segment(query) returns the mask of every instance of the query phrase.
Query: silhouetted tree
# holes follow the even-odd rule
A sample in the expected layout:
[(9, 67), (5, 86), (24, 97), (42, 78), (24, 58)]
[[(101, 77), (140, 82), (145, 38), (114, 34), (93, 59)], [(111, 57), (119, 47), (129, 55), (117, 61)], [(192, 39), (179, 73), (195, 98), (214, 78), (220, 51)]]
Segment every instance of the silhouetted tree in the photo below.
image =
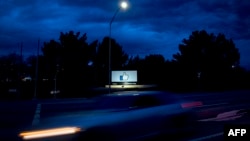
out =
[(163, 77), (165, 75), (164, 72), (165, 63), (165, 59), (162, 55), (158, 54), (151, 54), (146, 56), (143, 62), (143, 66), (141, 71), (140, 69), (141, 74), (142, 72), (144, 76), (140, 79), (144, 79), (142, 81), (149, 84), (160, 84), (164, 81), (165, 81)]
[[(107, 84), (108, 80), (108, 76), (109, 60), (109, 37), (104, 37), (101, 43), (98, 45), (97, 52), (94, 64), (96, 64), (95, 65), (99, 71), (97, 72), (98, 74), (98, 78), (100, 82), (100, 84)], [(128, 55), (124, 52), (121, 46), (113, 39), (111, 39), (111, 70), (117, 70), (124, 69), (128, 59)]]
[(240, 56), (239, 52), (232, 40), (233, 39), (226, 39), (225, 35), (221, 34), (216, 35), (212, 34), (209, 34), (204, 30), (200, 31), (194, 31), (189, 37), (189, 39), (184, 39), (182, 44), (179, 45), (179, 53), (173, 55), (173, 61), (179, 65), (178, 69), (182, 70), (177, 74), (182, 76), (182, 81), (184, 85), (189, 84), (195, 84), (191, 82), (196, 82), (200, 79), (205, 85), (205, 82), (207, 86), (218, 85), (220, 88), (230, 77), (230, 73), (232, 69), (239, 66), (239, 62)]
[(138, 70), (142, 67), (142, 63), (144, 59), (145, 58), (141, 58), (138, 54), (137, 56), (132, 56), (128, 59), (128, 63), (126, 65), (126, 69), (131, 70)]
[[(54, 60), (49, 61), (47, 57), (47, 60), (44, 56), (40, 55), (38, 57), (34, 55), (30, 56), (26, 59), (27, 68), (26, 72), (32, 79), (32, 85), (28, 88), (26, 89), (31, 89), (32, 93), (32, 98), (34, 97), (35, 91), (35, 87), (36, 89), (36, 98), (46, 98), (51, 97), (50, 91), (52, 90), (52, 84), (53, 78), (51, 77), (50, 79), (49, 74), (53, 75), (49, 71), (50, 68), (47, 66), (53, 66), (51, 61), (53, 61)], [(54, 70), (53, 73), (54, 75)], [(37, 69), (39, 70), (36, 70)], [(51, 81), (48, 81), (49, 80)]]
[(20, 88), (19, 86), (21, 79), (23, 72), (22, 74), (21, 68), (24, 68), (24, 64), (22, 62), (22, 57), (19, 55), (15, 53), (11, 53), (11, 54), (4, 56), (0, 57), (0, 80), (1, 84), (0, 85), (2, 93), (0, 93), (6, 95), (9, 89), (16, 89), (18, 93), (15, 93), (12, 98), (16, 98), (19, 97), (20, 92)]
[(141, 59), (138, 55), (134, 57), (130, 57), (126, 66), (127, 69), (136, 70), (138, 71), (138, 83), (143, 84), (162, 84), (163, 81), (165, 81), (164, 79), (166, 75), (165, 72), (165, 59), (162, 55), (158, 54), (150, 54)]
[(87, 73), (86, 69), (88, 64), (89, 59), (88, 58), (88, 46), (87, 41), (86, 43), (87, 38), (86, 34), (80, 36), (80, 32), (76, 33), (76, 34), (72, 31), (68, 32), (70, 33), (61, 33), (60, 38), (60, 42), (62, 46), (62, 64), (63, 70), (62, 74), (63, 78), (62, 78), (64, 83), (63, 86), (69, 88), (67, 89), (66, 90), (67, 94), (71, 93), (72, 94), (80, 92), (81, 90), (85, 85), (84, 81), (89, 81), (84, 79)]
[(47, 75), (48, 77), (47, 73), (48, 73), (46, 70), (46, 64), (47, 66), (49, 62), (46, 62), (45, 57), (41, 55), (40, 54), (37, 59), (37, 56), (31, 55), (33, 56), (29, 56), (26, 60), (25, 62), (27, 66), (26, 73), (32, 77), (33, 78), (37, 77), (36, 76), (36, 65), (38, 65), (38, 79), (48, 78)]
[(93, 71), (89, 70), (89, 66), (91, 62), (93, 62), (94, 57), (96, 49), (97, 40), (90, 44), (87, 43), (87, 37), (86, 33), (81, 36), (80, 32), (74, 33), (72, 30), (67, 33), (61, 33), (60, 35), (59, 42), (52, 40), (48, 43), (44, 43), (44, 47), (42, 49), (45, 59), (49, 62), (47, 68), (50, 75), (50, 79), (57, 78), (59, 88), (61, 84), (61, 89), (63, 89), (65, 93), (73, 95), (83, 90), (85, 86), (89, 84), (90, 78), (88, 77), (92, 75)]
[(143, 72), (143, 68), (144, 58), (142, 58), (138, 55), (134, 56), (131, 56), (128, 60), (128, 62), (125, 67), (126, 70), (137, 70), (137, 76), (138, 80), (137, 84), (141, 84), (145, 83), (143, 82), (144, 78), (143, 80), (144, 75)]
[(0, 71), (1, 71), (0, 75), (1, 79), (5, 79), (4, 80), (8, 79), (10, 81), (17, 81), (21, 75), (19, 75), (21, 66), (21, 56), (14, 53), (13, 54), (5, 55), (7, 56), (2, 56), (0, 59), (0, 67), (1, 67)]

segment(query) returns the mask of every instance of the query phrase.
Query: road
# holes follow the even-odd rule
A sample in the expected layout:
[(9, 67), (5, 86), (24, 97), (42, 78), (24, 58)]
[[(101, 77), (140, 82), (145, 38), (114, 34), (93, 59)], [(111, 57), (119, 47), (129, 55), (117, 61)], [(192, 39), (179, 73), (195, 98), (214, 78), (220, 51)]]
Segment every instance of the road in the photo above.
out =
[(37, 124), (38, 123), (44, 118), (59, 114), (81, 111), (87, 109), (89, 104), (87, 104), (92, 102), (91, 100), (83, 99), (53, 99), (49, 100), (42, 100), (20, 101), (1, 101), (0, 104), (0, 114), (1, 112), (0, 121), (0, 140), (17, 140), (17, 139), (16, 135), (25, 127)]
[[(181, 135), (174, 136), (175, 139), (179, 141), (204, 141), (211, 140), (215, 141), (219, 140), (223, 140), (223, 128), (225, 124), (230, 123), (239, 123), (250, 124), (250, 118), (249, 114), (245, 114), (245, 115), (237, 119), (223, 117), (223, 113), (227, 112), (231, 112), (235, 110), (239, 110), (244, 111), (250, 109), (250, 91), (233, 91), (229, 92), (211, 93), (207, 93), (199, 94), (201, 93), (180, 94), (184, 99), (202, 101), (204, 105), (195, 109), (198, 117), (198, 123), (196, 126), (196, 131), (192, 134), (185, 135), (179, 136)], [(54, 99), (50, 100), (43, 100), (21, 101), (0, 101), (0, 114), (1, 112), (0, 121), (0, 140), (16, 140), (16, 135), (20, 132), (23, 127), (38, 124), (42, 120), (48, 117), (60, 114), (67, 115), (77, 112), (81, 112), (89, 108), (93, 100), (85, 99)], [(165, 140), (170, 137), (166, 136)]]

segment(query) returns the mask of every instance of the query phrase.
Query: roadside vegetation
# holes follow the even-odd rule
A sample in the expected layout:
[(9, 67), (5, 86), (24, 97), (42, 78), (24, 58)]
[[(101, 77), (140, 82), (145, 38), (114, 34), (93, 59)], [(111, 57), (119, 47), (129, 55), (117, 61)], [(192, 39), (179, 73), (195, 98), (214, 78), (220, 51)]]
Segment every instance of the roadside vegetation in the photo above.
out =
[[(58, 90), (58, 97), (66, 98), (69, 97), (87, 97), (94, 93), (93, 88), (104, 87), (108, 82), (109, 37), (104, 37), (102, 41), (97, 40), (90, 43), (87, 42), (87, 34), (82, 34), (79, 32), (70, 31), (66, 33), (60, 33), (59, 40), (51, 40), (42, 44), (41, 48), (41, 52), (37, 57), (36, 55), (25, 58), (18, 54), (10, 54), (0, 57), (0, 99), (23, 99), (42, 98), (51, 98), (55, 96), (51, 92)], [(212, 33), (208, 33), (204, 30), (192, 32), (188, 39), (184, 39), (179, 45), (179, 52), (173, 55), (172, 59), (168, 60), (164, 58), (164, 54), (149, 54), (143, 57), (139, 56), (131, 56), (124, 51), (122, 47), (115, 39), (111, 39), (111, 70), (138, 70), (138, 84), (157, 84), (160, 89), (179, 92), (196, 91), (215, 91), (239, 89), (246, 89), (250, 88), (249, 82), (250, 80), (250, 72), (240, 65), (240, 54), (232, 39), (227, 39), (224, 34), (220, 34), (216, 35)]]

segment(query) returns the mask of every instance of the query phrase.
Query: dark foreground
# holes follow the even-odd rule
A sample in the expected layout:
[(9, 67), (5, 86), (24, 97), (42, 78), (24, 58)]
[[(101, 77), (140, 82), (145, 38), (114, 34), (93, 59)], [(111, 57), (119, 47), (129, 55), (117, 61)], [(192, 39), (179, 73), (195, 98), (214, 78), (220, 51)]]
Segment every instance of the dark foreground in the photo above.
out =
[[(197, 119), (198, 123), (195, 127), (195, 131), (191, 133), (180, 133), (169, 135), (162, 135), (150, 140), (167, 140), (171, 137), (171, 140), (182, 141), (205, 141), (209, 140), (216, 141), (223, 140), (223, 134), (225, 124), (250, 124), (250, 117), (249, 113), (250, 105), (250, 91), (230, 91), (232, 92), (210, 93), (194, 93), (187, 95), (182, 95), (183, 98), (187, 99), (191, 99), (203, 101), (204, 106), (195, 108), (198, 117)], [(22, 127), (34, 124), (48, 117), (59, 114), (70, 115), (76, 112), (80, 112), (86, 110), (94, 101), (90, 99), (52, 99), (50, 100), (12, 101), (4, 101), (0, 102), (0, 140), (17, 140), (17, 135), (22, 129)], [(237, 117), (237, 115), (223, 117), (217, 115), (222, 115), (222, 113), (229, 112), (235, 110), (242, 111), (246, 113)]]

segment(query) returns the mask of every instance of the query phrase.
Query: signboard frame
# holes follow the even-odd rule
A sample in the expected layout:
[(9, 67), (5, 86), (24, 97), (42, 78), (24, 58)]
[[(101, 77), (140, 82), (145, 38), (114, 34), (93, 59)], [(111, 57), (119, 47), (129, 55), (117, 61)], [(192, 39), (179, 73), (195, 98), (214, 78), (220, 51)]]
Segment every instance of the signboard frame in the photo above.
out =
[(113, 70), (111, 73), (111, 82), (114, 83), (136, 83), (138, 81), (137, 74), (137, 70)]

